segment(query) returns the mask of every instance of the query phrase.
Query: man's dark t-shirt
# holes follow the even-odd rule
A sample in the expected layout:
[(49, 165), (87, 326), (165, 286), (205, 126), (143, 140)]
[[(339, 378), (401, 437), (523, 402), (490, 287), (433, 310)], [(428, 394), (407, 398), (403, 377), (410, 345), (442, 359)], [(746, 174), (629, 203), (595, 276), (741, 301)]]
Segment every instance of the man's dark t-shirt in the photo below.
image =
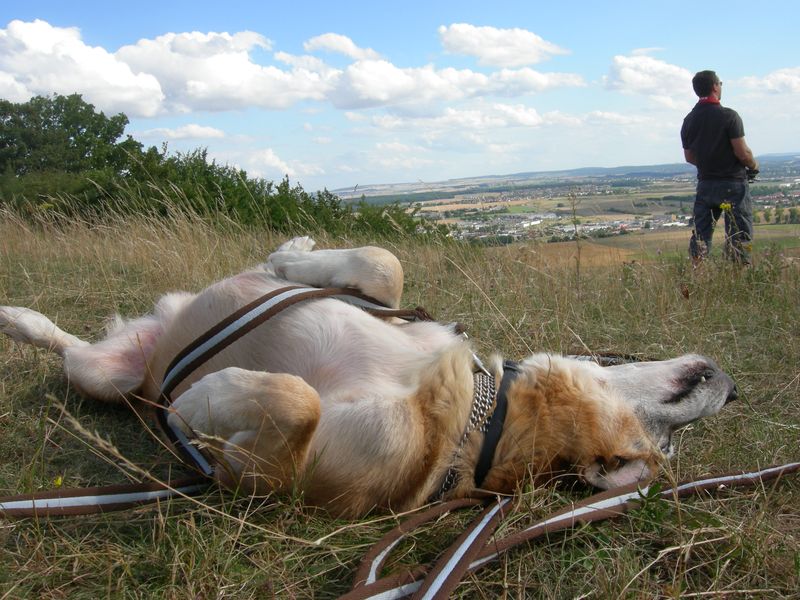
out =
[(729, 140), (744, 137), (744, 129), (742, 121), (737, 112), (732, 109), (724, 107), (717, 103), (707, 103), (699, 102), (685, 118), (681, 130), (681, 137), (683, 148), (691, 150), (697, 160), (698, 180), (708, 180), (731, 179), (745, 181), (746, 171), (735, 155)]

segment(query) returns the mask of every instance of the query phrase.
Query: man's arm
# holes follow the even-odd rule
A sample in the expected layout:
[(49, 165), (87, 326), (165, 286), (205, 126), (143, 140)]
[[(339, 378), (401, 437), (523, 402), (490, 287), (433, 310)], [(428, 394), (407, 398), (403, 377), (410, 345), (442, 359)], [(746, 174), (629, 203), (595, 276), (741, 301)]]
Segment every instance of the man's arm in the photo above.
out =
[(736, 138), (730, 140), (735, 155), (740, 162), (748, 169), (758, 169), (758, 163), (754, 157), (752, 152), (746, 142), (744, 137)]
[(696, 158), (693, 151), (691, 149), (685, 148), (684, 149), (684, 154), (686, 162), (696, 166), (697, 165)]

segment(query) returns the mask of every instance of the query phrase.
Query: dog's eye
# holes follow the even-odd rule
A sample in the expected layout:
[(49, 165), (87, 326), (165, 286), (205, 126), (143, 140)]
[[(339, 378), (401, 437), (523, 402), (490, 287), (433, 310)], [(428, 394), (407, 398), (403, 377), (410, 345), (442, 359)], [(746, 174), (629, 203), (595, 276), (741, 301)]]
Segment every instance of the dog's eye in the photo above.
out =
[(711, 369), (705, 369), (702, 373), (700, 377), (700, 383), (704, 383), (714, 377), (715, 372)]
[(687, 384), (692, 387), (706, 382), (714, 377), (715, 373), (713, 369), (705, 369), (689, 377), (686, 381)]

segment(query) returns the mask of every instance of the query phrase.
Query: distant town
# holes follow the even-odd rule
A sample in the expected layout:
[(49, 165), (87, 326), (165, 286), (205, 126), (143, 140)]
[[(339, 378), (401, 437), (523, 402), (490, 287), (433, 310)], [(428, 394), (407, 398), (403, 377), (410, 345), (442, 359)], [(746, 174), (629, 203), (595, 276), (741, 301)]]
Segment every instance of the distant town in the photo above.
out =
[[(504, 176), (488, 176), (431, 183), (424, 182), (367, 186), (334, 191), (346, 201), (365, 201), (369, 203), (400, 203), (424, 218), (451, 228), (454, 236), (465, 240), (505, 243), (527, 239), (562, 241), (579, 237), (604, 237), (648, 230), (690, 226), (695, 184), (695, 170), (690, 165), (671, 164), (603, 169), (586, 168), (567, 171), (517, 174)], [(761, 170), (751, 187), (755, 223), (800, 223), (800, 153), (758, 156)]]

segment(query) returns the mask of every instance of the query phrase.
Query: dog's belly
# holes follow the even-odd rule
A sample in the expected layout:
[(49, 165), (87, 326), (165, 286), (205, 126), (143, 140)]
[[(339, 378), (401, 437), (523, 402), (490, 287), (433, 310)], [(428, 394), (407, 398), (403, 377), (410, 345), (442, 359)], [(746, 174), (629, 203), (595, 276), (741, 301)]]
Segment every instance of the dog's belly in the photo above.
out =
[[(419, 371), (442, 350), (452, 344), (463, 342), (450, 327), (434, 323), (391, 324), (371, 316), (360, 309), (338, 300), (325, 299), (308, 301), (290, 307), (248, 333), (195, 370), (175, 392), (174, 398), (204, 375), (232, 366), (250, 370), (293, 374), (301, 377), (319, 393), (324, 409), (329, 404), (376, 398), (388, 399), (413, 391)], [(291, 283), (256, 271), (241, 274), (218, 283), (201, 292), (168, 326), (151, 360), (150, 373), (162, 374), (173, 357), (196, 338), (235, 311), (262, 295)]]

